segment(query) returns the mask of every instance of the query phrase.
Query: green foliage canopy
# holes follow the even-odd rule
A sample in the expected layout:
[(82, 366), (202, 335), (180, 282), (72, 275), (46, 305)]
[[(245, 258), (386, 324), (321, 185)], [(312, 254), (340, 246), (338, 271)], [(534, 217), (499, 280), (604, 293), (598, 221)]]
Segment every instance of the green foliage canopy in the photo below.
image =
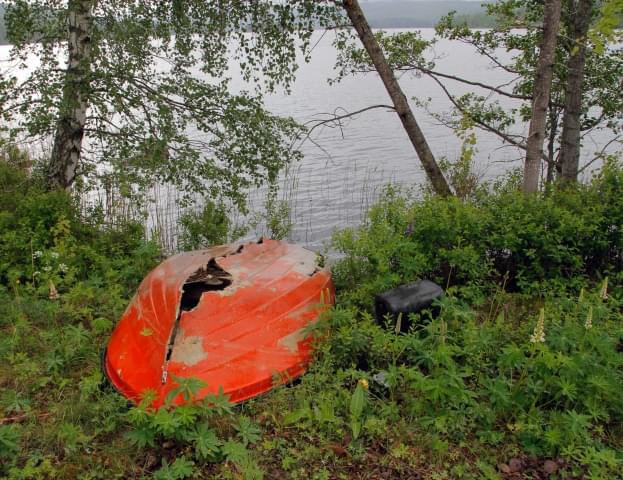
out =
[[(203, 192), (212, 197), (231, 197), (242, 207), (244, 203), (242, 192), (246, 187), (273, 180), (282, 166), (301, 155), (290, 146), (300, 127), (291, 119), (275, 117), (263, 108), (261, 95), (279, 88), (289, 88), (297, 68), (297, 51), (307, 52), (313, 29), (331, 22), (335, 9), (331, 2), (306, 0), (295, 2), (247, 1), (238, 2), (100, 0), (92, 3), (93, 20), (89, 34), (91, 57), (80, 68), (85, 72), (80, 89), (86, 96), (89, 105), (79, 172), (83, 175), (113, 175), (120, 184), (144, 186), (154, 182), (168, 182), (187, 192)], [(0, 113), (6, 122), (1, 129), (13, 139), (48, 139), (56, 129), (67, 79), (64, 62), (68, 52), (67, 45), (69, 18), (78, 5), (88, 4), (90, 0), (13, 0), (8, 3), (5, 17), (9, 39), (13, 45), (11, 60), (20, 67), (28, 69), (27, 79), (19, 80), (5, 71), (0, 78)], [(234, 92), (231, 83), (232, 73), (239, 71), (252, 90)]]
[[(420, 98), (414, 100), (443, 124), (459, 131), (466, 116), (479, 128), (498, 135), (504, 143), (525, 148), (526, 138), (512, 127), (519, 121), (530, 121), (534, 80), (541, 30), (543, 11), (543, 3), (526, 0), (504, 0), (486, 5), (486, 9), (494, 24), (493, 28), (484, 30), (471, 28), (452, 13), (443, 18), (436, 28), (437, 35), (431, 40), (425, 39), (417, 32), (377, 32), (377, 39), (394, 71), (408, 72), (431, 77), (449, 98), (454, 108), (449, 114), (442, 114), (429, 110), (427, 100)], [(623, 121), (623, 97), (620, 80), (623, 76), (623, 49), (620, 42), (620, 32), (613, 28), (619, 23), (616, 15), (620, 8), (619, 0), (610, 0), (599, 10), (595, 1), (593, 33), (587, 41), (587, 54), (582, 98), (581, 127), (583, 135), (603, 129), (616, 140), (621, 137)], [(452, 75), (437, 68), (433, 47), (439, 39), (459, 41), (472, 46), (476, 52), (489, 61), (492, 67), (506, 71), (511, 79), (509, 84), (500, 86), (478, 82), (466, 77)], [(573, 12), (566, 4), (558, 43), (547, 126), (548, 160), (553, 164), (557, 161), (558, 140), (561, 130), (569, 59), (579, 46), (570, 37), (569, 31)], [(340, 52), (337, 63), (339, 79), (348, 75), (373, 71), (371, 61), (359, 44), (343, 32), (335, 42)], [(469, 86), (471, 91), (462, 95), (453, 94), (452, 82), (459, 82)]]
[(334, 246), (346, 255), (332, 270), (336, 286), (348, 301), (359, 307), (369, 307), (376, 293), (422, 278), (428, 278), (446, 287), (460, 287), (463, 294), (472, 299), (485, 297), (492, 285), (504, 285), (506, 290), (535, 295), (545, 291), (577, 292), (588, 279), (599, 280), (601, 276), (609, 275), (612, 284), (620, 284), (623, 279), (623, 239), (620, 234), (623, 227), (623, 172), (616, 162), (609, 162), (589, 185), (578, 186), (572, 193), (555, 191), (529, 199), (516, 190), (517, 177), (494, 184), (494, 195), (482, 188), (469, 200), (428, 198), (424, 201), (411, 203), (391, 189), (386, 192), (384, 200), (370, 210), (368, 224), (355, 229), (347, 229), (335, 235)]

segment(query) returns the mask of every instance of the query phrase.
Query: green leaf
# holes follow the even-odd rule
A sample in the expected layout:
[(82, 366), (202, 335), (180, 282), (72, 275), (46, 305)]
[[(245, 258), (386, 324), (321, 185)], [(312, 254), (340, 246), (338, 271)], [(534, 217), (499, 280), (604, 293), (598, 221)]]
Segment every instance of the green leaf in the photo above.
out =
[(249, 453), (247, 449), (243, 443), (232, 440), (228, 440), (223, 444), (222, 448), (222, 452), (227, 460), (238, 463), (245, 461), (248, 457)]
[(558, 385), (560, 389), (558, 396), (562, 396), (569, 400), (575, 400), (577, 396), (577, 388), (576, 384), (572, 382), (565, 378), (560, 378), (558, 381)]
[(563, 443), (563, 434), (559, 428), (555, 427), (550, 427), (545, 431), (544, 436), (545, 440), (547, 444), (554, 448), (559, 448)]
[(566, 426), (570, 432), (574, 435), (576, 439), (582, 438), (588, 433), (588, 429), (590, 426), (590, 417), (587, 415), (579, 413), (574, 410), (565, 413), (565, 422)]
[(477, 460), (476, 463), (482, 474), (482, 478), (488, 480), (499, 480), (502, 478), (493, 466), (490, 465), (481, 460)]
[(203, 401), (203, 405), (208, 409), (208, 412), (212, 412), (220, 415), (225, 414), (232, 414), (232, 404), (229, 399), (224, 393), (223, 387), (219, 385), (219, 389), (217, 394), (211, 394), (206, 396)]
[(174, 413), (164, 408), (161, 408), (153, 415), (152, 420), (153, 424), (157, 431), (166, 437), (170, 437), (175, 434), (180, 425), (180, 421), (179, 420)]
[(237, 432), (237, 435), (245, 446), (256, 443), (261, 437), (261, 432), (260, 428), (247, 417), (242, 416), (234, 427)]
[(153, 428), (147, 425), (137, 427), (132, 430), (125, 435), (131, 443), (137, 446), (142, 449), (148, 446), (151, 447), (155, 447), (155, 443), (156, 433)]
[(154, 473), (153, 480), (181, 480), (191, 476), (195, 473), (194, 462), (185, 458), (184, 455), (175, 459), (173, 463), (169, 464), (166, 459), (162, 459), (162, 467)]
[(354, 440), (355, 440), (359, 437), (361, 430), (362, 425), (361, 421), (356, 419), (352, 418), (350, 423), (353, 439)]
[(195, 427), (189, 436), (189, 440), (194, 443), (195, 451), (197, 457), (204, 460), (215, 461), (217, 460), (222, 442), (218, 437), (215, 431), (209, 428), (209, 426), (205, 423), (201, 423)]
[(283, 421), (284, 425), (291, 425), (297, 423), (301, 420), (305, 419), (306, 420), (311, 418), (312, 413), (311, 409), (307, 406), (306, 406), (290, 412), (284, 416)]
[(138, 407), (144, 410), (151, 406), (151, 404), (155, 401), (158, 396), (157, 392), (153, 389), (145, 389), (142, 393), (140, 402)]
[(353, 394), (352, 395), (350, 403), (350, 410), (351, 418), (355, 419), (359, 419), (363, 412), (364, 408), (366, 404), (366, 392), (362, 386), (358, 383)]
[(173, 389), (166, 395), (165, 403), (170, 406), (177, 396), (181, 394), (184, 401), (188, 402), (195, 398), (199, 390), (207, 386), (207, 383), (200, 379), (193, 377), (179, 377), (172, 374), (173, 381), (179, 385)]
[(18, 444), (20, 437), (17, 430), (14, 426), (4, 425), (0, 425), (0, 458), (9, 458), (17, 452), (19, 447)]

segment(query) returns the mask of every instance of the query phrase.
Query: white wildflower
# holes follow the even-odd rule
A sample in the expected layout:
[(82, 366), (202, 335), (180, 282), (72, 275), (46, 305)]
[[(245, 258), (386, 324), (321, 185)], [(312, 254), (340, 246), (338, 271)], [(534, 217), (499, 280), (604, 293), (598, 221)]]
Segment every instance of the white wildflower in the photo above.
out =
[(532, 334), (530, 337), (530, 343), (545, 343), (544, 319), (545, 315), (544, 314), (544, 310), (542, 307), (540, 310), (539, 318)]
[(35, 258), (39, 258), (43, 255), (42, 251), (38, 250), (33, 252), (33, 257)]
[(39, 276), (41, 273), (40, 271), (36, 271), (33, 273), (33, 277)]
[(49, 283), (49, 299), (51, 300), (55, 300), (59, 298), (59, 295), (57, 290), (55, 286), (51, 280)]
[(608, 277), (605, 277), (600, 290), (600, 294), (599, 295), (601, 299), (606, 300), (608, 297)]
[(51, 258), (56, 260), (57, 259), (59, 258), (59, 253), (55, 252), (51, 252), (50, 254)]
[(60, 263), (58, 267), (60, 272), (64, 273), (66, 272), (68, 268), (66, 264), (64, 263)]
[(593, 309), (592, 305), (589, 309), (586, 320), (584, 326), (587, 330), (592, 328)]
[(43, 269), (45, 272), (50, 272), (52, 269), (52, 267), (48, 265), (46, 266), (44, 266)]

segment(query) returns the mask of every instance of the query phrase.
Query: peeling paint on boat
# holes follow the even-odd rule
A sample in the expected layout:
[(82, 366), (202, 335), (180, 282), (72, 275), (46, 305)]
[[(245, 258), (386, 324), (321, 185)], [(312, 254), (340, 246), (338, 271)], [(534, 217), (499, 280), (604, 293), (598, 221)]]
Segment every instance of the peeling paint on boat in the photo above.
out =
[[(180, 377), (198, 377), (209, 385), (198, 392), (198, 398), (217, 392), (221, 387), (234, 403), (261, 394), (274, 387), (273, 378), (292, 379), (302, 374), (311, 359), (311, 338), (304, 333), (334, 301), (334, 290), (329, 271), (319, 266), (319, 255), (300, 246), (272, 240), (263, 240), (256, 243), (226, 245), (199, 251), (182, 253), (164, 261), (145, 278), (112, 335), (106, 353), (105, 370), (114, 386), (128, 398), (138, 402), (145, 389), (155, 390), (157, 396), (154, 406), (162, 405), (168, 393), (177, 386), (174, 379)], [(141, 335), (147, 328), (151, 335)], [(173, 403), (182, 402), (181, 395)]]

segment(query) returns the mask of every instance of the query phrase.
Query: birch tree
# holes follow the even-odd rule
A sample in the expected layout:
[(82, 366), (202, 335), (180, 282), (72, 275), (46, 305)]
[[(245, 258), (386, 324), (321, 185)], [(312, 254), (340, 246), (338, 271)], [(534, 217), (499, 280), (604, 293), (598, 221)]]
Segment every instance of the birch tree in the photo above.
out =
[[(525, 0), (502, 0), (485, 5), (495, 23), (495, 27), (487, 30), (473, 29), (457, 21), (452, 12), (437, 25), (435, 39), (424, 39), (417, 31), (399, 32), (375, 32), (375, 38), (392, 70), (403, 75), (411, 71), (415, 77), (426, 76), (433, 80), (452, 106), (450, 111), (441, 112), (422, 98), (412, 98), (413, 102), (441, 124), (460, 132), (466, 118), (477, 128), (499, 138), (502, 146), (512, 147), (525, 160), (529, 135), (525, 135), (518, 126), (531, 120), (533, 113), (534, 92), (543, 90), (535, 86), (544, 20), (544, 3)], [(588, 34), (573, 42), (569, 35), (572, 21), (579, 20), (577, 12), (570, 10), (571, 0), (563, 0), (560, 28), (555, 50), (553, 74), (547, 106), (544, 142), (540, 161), (545, 163), (548, 183), (562, 176), (562, 142), (563, 118), (565, 114), (579, 125), (580, 138), (572, 143), (581, 152), (588, 135), (598, 132), (610, 138), (593, 151), (584, 150), (584, 163), (570, 175), (574, 181), (580, 173), (612, 152), (623, 139), (623, 89), (620, 82), (623, 77), (623, 49), (620, 42), (622, 32), (612, 27), (619, 23), (620, 0), (609, 0), (603, 3), (601, 16), (584, 16), (591, 24)], [(439, 39), (461, 42), (468, 45), (494, 69), (503, 71), (508, 78), (501, 84), (471, 78), (465, 75), (444, 71), (438, 67), (433, 47)], [(337, 78), (377, 71), (366, 53), (357, 42), (341, 38), (336, 43), (339, 49)], [(567, 86), (580, 41), (584, 44), (585, 54), (582, 87), (580, 108), (572, 109), (566, 103), (571, 98), (565, 93), (575, 91)], [(455, 94), (457, 84), (469, 88), (467, 93)]]
[(526, 155), (524, 165), (523, 190), (526, 193), (532, 193), (538, 190), (541, 163), (543, 154), (543, 146), (546, 130), (547, 115), (550, 101), (550, 93), (554, 69), (556, 46), (561, 14), (561, 0), (546, 0), (544, 7), (543, 30), (539, 48), (539, 52), (532, 95), (532, 113), (526, 145)]
[[(297, 69), (297, 51), (308, 52), (310, 38), (315, 28), (334, 23), (335, 6), (329, 1), (306, 0), (278, 2), (268, 0), (224, 1), (180, 0), (10, 0), (7, 7), (5, 19), (12, 48), (12, 63), (31, 69), (26, 79), (19, 81), (5, 70), (0, 79), (0, 111), (6, 122), (1, 127), (13, 141), (53, 140), (47, 175), (49, 188), (68, 188), (81, 176), (113, 175), (116, 182), (135, 186), (158, 182), (172, 183), (185, 192), (198, 192), (212, 197), (227, 196), (242, 204), (244, 188), (275, 179), (281, 167), (301, 154), (291, 148), (292, 138), (299, 134), (299, 127), (292, 119), (273, 116), (263, 108), (262, 95), (278, 88), (288, 89)], [(235, 93), (230, 87), (233, 72), (240, 73), (250, 86)]]
[(567, 65), (568, 69), (564, 95), (564, 114), (562, 122), (562, 128), (560, 154), (561, 176), (564, 181), (573, 182), (577, 180), (579, 167), (581, 136), (582, 95), (585, 78), (585, 69), (589, 27), (593, 16), (594, 0), (567, 0), (569, 5), (567, 12), (569, 26), (568, 31), (570, 45), (570, 53)]

